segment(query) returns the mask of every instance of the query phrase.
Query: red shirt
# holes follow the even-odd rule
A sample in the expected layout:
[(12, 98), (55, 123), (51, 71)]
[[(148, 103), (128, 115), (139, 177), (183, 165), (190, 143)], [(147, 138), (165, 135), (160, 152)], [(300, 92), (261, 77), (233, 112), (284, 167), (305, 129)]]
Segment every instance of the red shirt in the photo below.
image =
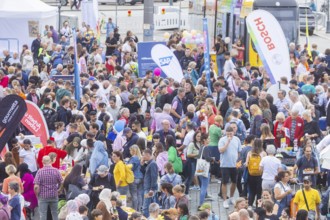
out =
[(42, 160), (43, 156), (49, 155), (49, 153), (53, 152), (57, 154), (56, 161), (51, 165), (54, 167), (58, 169), (59, 169), (60, 165), (60, 159), (64, 159), (66, 157), (67, 153), (67, 152), (56, 148), (51, 146), (46, 146), (40, 150), (38, 155), (37, 162), (39, 166), (39, 168), (42, 168), (43, 166)]
[(4, 87), (2, 88), (7, 88), (8, 86), (9, 81), (9, 77), (8, 76), (4, 76), (0, 81), (0, 86)]

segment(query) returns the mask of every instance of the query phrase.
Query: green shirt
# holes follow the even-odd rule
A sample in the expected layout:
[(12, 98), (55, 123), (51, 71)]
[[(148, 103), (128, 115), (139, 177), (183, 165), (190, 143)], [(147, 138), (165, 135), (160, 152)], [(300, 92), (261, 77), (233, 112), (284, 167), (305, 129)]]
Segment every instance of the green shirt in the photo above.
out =
[(209, 140), (210, 138), (209, 146), (214, 146), (218, 147), (218, 143), (220, 139), (222, 136), (222, 132), (221, 128), (214, 124), (212, 124), (209, 129)]
[(180, 157), (178, 157), (176, 148), (172, 146), (171, 146), (168, 151), (168, 160), (173, 166), (173, 170), (174, 168), (175, 173), (181, 173), (182, 171), (182, 161)]

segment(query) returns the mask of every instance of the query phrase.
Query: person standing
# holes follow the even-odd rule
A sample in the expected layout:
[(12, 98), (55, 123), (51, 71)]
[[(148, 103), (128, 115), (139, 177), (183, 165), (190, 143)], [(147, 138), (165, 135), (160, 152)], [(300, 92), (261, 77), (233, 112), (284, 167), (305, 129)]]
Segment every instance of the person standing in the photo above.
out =
[(141, 165), (145, 165), (144, 182), (144, 196), (143, 209), (143, 213), (145, 217), (149, 217), (149, 207), (152, 202), (153, 202), (155, 195), (156, 192), (158, 188), (158, 180), (157, 182), (158, 176), (158, 167), (156, 163), (152, 158), (152, 151), (149, 149), (145, 149), (142, 156)]
[(18, 193), (19, 193), (19, 184), (16, 182), (13, 182), (9, 183), (9, 193), (11, 198), (9, 201), (9, 209), (11, 213), (11, 220), (20, 220), (21, 218), (21, 213), (22, 215), (21, 208), (20, 197)]
[(309, 176), (305, 176), (303, 180), (304, 187), (296, 192), (293, 202), (294, 202), (293, 209), (294, 216), (298, 210), (304, 210), (308, 211), (308, 219), (315, 219), (319, 220), (320, 218), (320, 210), (319, 205), (321, 201), (321, 199), (319, 193), (316, 189), (311, 188), (312, 182), (311, 177)]
[(227, 197), (227, 184), (229, 183), (229, 179), (231, 180), (230, 195), (229, 202), (233, 203), (233, 197), (235, 192), (236, 186), (237, 177), (236, 162), (238, 158), (241, 151), (241, 143), (238, 137), (234, 136), (234, 131), (232, 127), (228, 127), (226, 130), (226, 135), (219, 140), (218, 147), (220, 154), (220, 167), (222, 174), (222, 186), (221, 186), (223, 202), (223, 207), (227, 209), (229, 208)]
[(51, 164), (52, 162), (49, 156), (43, 156), (42, 162), (44, 167), (39, 170), (36, 175), (34, 182), (34, 191), (38, 198), (38, 203), (40, 216), (40, 220), (47, 220), (47, 213), (48, 207), (50, 208), (53, 220), (58, 220), (58, 215), (57, 211), (58, 205), (58, 190), (63, 182), (63, 179), (58, 169), (52, 167)]
[(107, 23), (106, 24), (106, 37), (109, 37), (111, 33), (114, 33), (114, 29), (116, 28), (116, 25), (113, 21), (112, 23), (112, 18), (109, 18)]

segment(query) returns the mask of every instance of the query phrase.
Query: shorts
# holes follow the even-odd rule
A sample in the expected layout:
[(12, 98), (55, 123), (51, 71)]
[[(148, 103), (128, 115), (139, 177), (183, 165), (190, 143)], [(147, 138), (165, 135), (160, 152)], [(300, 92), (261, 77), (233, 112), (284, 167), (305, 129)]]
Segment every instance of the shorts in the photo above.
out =
[(231, 183), (232, 183), (236, 184), (237, 178), (237, 169), (235, 168), (222, 168), (221, 166), (220, 170), (221, 168), (222, 180), (222, 184), (228, 184), (230, 179)]

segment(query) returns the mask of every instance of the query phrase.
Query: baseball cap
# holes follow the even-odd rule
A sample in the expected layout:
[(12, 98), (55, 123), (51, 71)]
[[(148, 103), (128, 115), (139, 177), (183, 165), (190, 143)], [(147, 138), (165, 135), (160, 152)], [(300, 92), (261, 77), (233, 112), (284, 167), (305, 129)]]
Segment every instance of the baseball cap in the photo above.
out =
[(99, 166), (99, 168), (97, 170), (98, 175), (99, 174), (103, 174), (109, 171), (109, 168), (107, 166), (103, 165)]
[(89, 78), (90, 81), (96, 81), (97, 79), (95, 77), (91, 76)]
[(207, 209), (211, 209), (211, 204), (209, 203), (204, 203), (199, 207), (199, 211), (203, 211)]
[(277, 158), (283, 158), (283, 155), (280, 153), (279, 153), (274, 156)]
[(132, 129), (128, 127), (126, 127), (123, 131), (123, 135), (126, 136), (130, 131), (131, 133)]
[(305, 176), (303, 179), (304, 183), (306, 181), (311, 182), (312, 181), (310, 176)]

